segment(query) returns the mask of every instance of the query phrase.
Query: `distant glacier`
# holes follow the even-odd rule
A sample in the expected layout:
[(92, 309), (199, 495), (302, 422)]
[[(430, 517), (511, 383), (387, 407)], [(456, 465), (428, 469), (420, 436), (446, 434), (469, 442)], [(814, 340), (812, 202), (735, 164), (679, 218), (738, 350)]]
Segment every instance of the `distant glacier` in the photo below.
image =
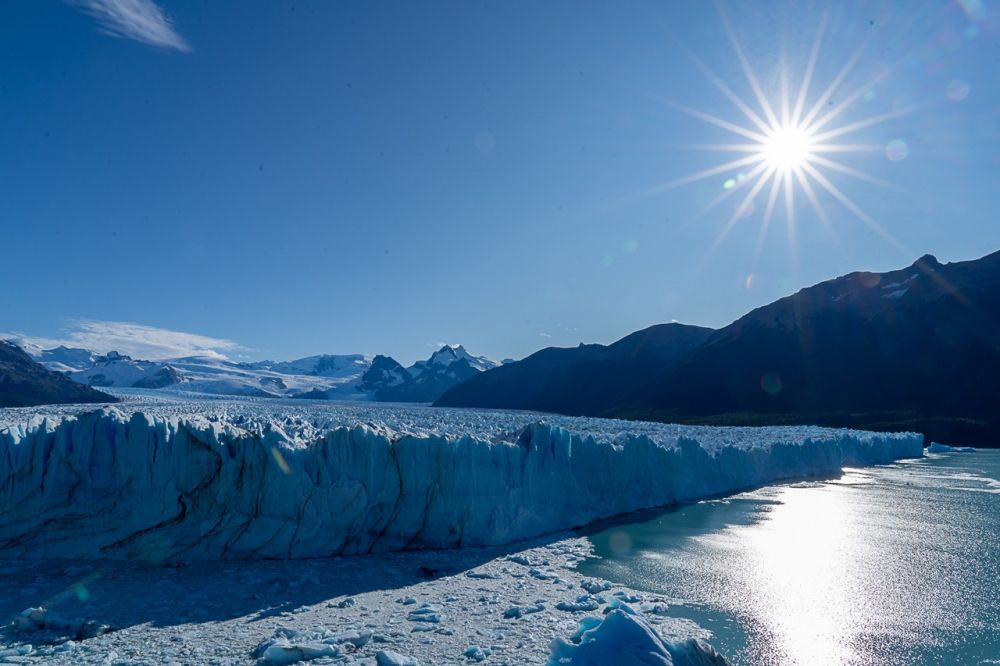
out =
[(835, 475), (845, 466), (875, 464), (922, 455), (922, 436), (911, 433), (892, 434), (807, 427), (721, 428), (552, 416), (532, 413), (262, 400), (188, 400), (127, 396), (122, 405), (96, 410), (82, 406), (0, 410), (0, 504), (7, 508), (0, 517), (0, 555), (7, 557), (133, 558), (154, 561), (257, 558), (302, 558), (401, 550), (502, 544), (579, 526), (613, 515), (716, 495), (784, 479)]
[(155, 360), (141, 360), (113, 351), (103, 354), (86, 349), (62, 346), (46, 349), (28, 339), (15, 337), (9, 340), (47, 369), (61, 374), (79, 383), (94, 387), (124, 389), (155, 389), (177, 394), (225, 395), (247, 397), (293, 398), (329, 400), (368, 400), (394, 402), (432, 402), (448, 389), (482, 372), (500, 366), (501, 362), (469, 353), (462, 345), (443, 345), (428, 358), (405, 367), (389, 356), (356, 354), (337, 355), (323, 354), (290, 361), (237, 362), (220, 356), (192, 356)]

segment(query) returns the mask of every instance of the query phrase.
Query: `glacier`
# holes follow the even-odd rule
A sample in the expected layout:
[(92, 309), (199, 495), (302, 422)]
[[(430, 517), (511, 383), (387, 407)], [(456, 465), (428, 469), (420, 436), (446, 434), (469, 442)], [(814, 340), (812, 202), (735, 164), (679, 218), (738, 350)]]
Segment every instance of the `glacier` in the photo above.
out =
[(395, 405), (265, 400), (193, 400), (126, 393), (124, 402), (113, 407), (71, 406), (0, 410), (0, 556), (19, 558), (118, 558), (153, 562), (223, 559), (292, 559), (406, 550), (499, 545), (580, 526), (614, 515), (717, 495), (785, 479), (838, 475), (843, 467), (885, 463), (922, 454), (922, 437), (914, 433), (877, 433), (809, 427), (722, 428), (567, 417), (526, 412), (483, 411)]

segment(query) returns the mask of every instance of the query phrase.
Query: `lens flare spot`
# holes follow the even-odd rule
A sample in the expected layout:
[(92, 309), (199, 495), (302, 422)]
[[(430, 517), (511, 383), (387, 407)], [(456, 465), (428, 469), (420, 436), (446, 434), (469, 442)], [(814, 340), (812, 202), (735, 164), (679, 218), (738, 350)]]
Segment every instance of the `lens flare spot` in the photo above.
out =
[(278, 447), (272, 447), (271, 452), (274, 459), (280, 470), (285, 474), (290, 474), (291, 471), (289, 466)]
[(730, 178), (723, 182), (723, 189), (727, 190), (731, 189), (737, 185), (737, 180), (734, 178)]
[(79, 584), (74, 587), (74, 593), (80, 602), (84, 602), (90, 599), (90, 594), (87, 588), (83, 584)]
[(895, 162), (906, 159), (909, 155), (909, 148), (907, 143), (900, 139), (896, 139), (889, 142), (885, 149), (885, 154), (888, 159)]
[(475, 147), (480, 154), (484, 156), (491, 155), (494, 151), (496, 144), (495, 136), (491, 132), (485, 131), (479, 131), (474, 138), (474, 143)]
[(966, 99), (970, 92), (970, 87), (966, 82), (958, 79), (954, 79), (947, 85), (946, 94), (949, 100), (956, 102), (962, 101)]
[(624, 244), (624, 248), (626, 252), (633, 253), (638, 250), (639, 244), (637, 240), (633, 239), (628, 239)]
[(751, 289), (754, 285), (755, 279), (755, 275), (752, 273), (745, 278), (744, 285), (747, 290)]
[(872, 288), (878, 285), (881, 281), (881, 277), (879, 274), (866, 272), (859, 273), (858, 281), (866, 288)]
[(750, 217), (755, 213), (755, 207), (753, 201), (747, 201), (736, 207), (734, 211), (734, 219), (740, 219)]
[(629, 535), (624, 531), (616, 530), (610, 535), (608, 544), (609, 548), (615, 557), (621, 557), (630, 554), (632, 550), (632, 541)]
[(776, 395), (783, 389), (783, 383), (779, 375), (772, 372), (763, 374), (760, 380), (761, 389), (766, 393), (770, 395)]
[(601, 263), (605, 266), (611, 266), (614, 262), (614, 257), (610, 255), (604, 255), (601, 260)]
[(976, 21), (985, 18), (987, 11), (984, 3), (980, 0), (958, 0), (958, 3), (969, 19)]

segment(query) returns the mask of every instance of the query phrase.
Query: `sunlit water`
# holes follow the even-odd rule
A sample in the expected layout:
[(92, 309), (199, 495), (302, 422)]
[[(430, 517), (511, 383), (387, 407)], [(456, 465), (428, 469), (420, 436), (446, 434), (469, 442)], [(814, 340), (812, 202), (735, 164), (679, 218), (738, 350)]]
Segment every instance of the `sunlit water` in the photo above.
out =
[(680, 602), (671, 609), (675, 615), (690, 618), (714, 632), (713, 644), (736, 664), (1000, 664), (1000, 451), (982, 451), (972, 454), (948, 454), (882, 467), (849, 471), (840, 479), (772, 487), (736, 496), (628, 518), (587, 530), (599, 557), (580, 565), (585, 573), (672, 597)]

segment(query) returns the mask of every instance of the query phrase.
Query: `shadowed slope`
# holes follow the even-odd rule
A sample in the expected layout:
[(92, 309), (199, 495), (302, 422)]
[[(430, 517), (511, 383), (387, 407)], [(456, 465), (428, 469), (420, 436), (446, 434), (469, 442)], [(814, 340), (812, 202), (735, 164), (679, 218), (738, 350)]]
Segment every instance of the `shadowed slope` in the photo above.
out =
[(49, 370), (33, 360), (17, 346), (5, 341), (0, 341), (0, 407), (23, 407), (50, 404), (95, 403), (105, 403), (118, 402), (116, 398), (75, 382), (60, 374)]
[(608, 346), (595, 344), (569, 348), (546, 348), (520, 361), (506, 364), (475, 376), (444, 393), (435, 404), (441, 406), (450, 406), (524, 409), (555, 412), (573, 415), (595, 415), (607, 409), (635, 387), (650, 381), (707, 339), (713, 329), (679, 324), (661, 324), (633, 333)]
[(917, 429), (936, 439), (988, 444), (1000, 430), (1000, 252), (977, 260), (942, 265), (929, 254), (907, 268), (882, 274), (858, 272), (815, 285), (752, 312), (712, 335), (702, 346), (646, 387), (638, 387), (606, 414), (623, 417), (725, 424), (804, 423), (887, 429)]

